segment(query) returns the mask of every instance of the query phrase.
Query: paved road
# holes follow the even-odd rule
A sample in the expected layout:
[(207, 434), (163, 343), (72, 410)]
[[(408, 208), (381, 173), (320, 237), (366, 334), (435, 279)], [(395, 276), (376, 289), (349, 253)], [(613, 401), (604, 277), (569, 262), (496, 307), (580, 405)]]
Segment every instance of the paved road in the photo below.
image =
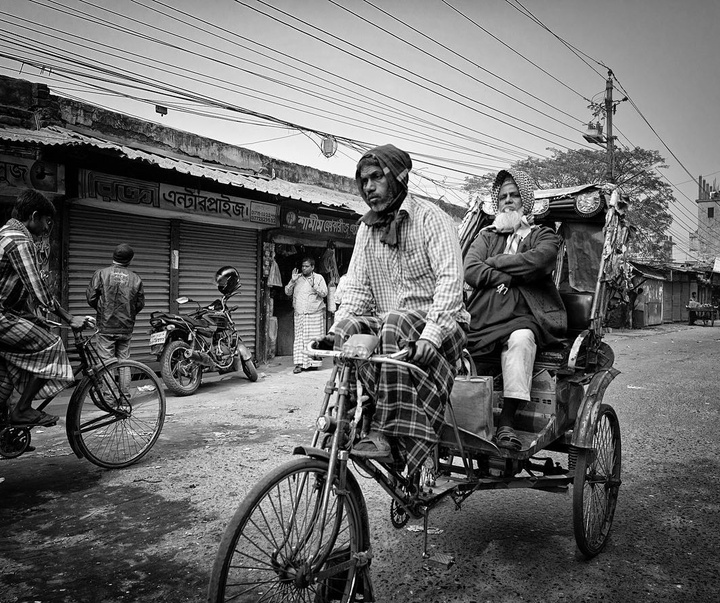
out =
[[(614, 333), (606, 338), (616, 353), (616, 365), (622, 372), (609, 387), (605, 398), (618, 412), (623, 438), (623, 482), (611, 539), (604, 553), (587, 563), (577, 556), (572, 530), (572, 496), (524, 491), (500, 491), (474, 494), (458, 512), (448, 503), (432, 514), (430, 524), (442, 533), (431, 537), (432, 549), (454, 555), (458, 563), (449, 569), (425, 568), (421, 560), (422, 534), (405, 529), (397, 531), (389, 525), (389, 499), (371, 482), (360, 480), (370, 509), (374, 552), (373, 575), (378, 601), (398, 603), (425, 602), (629, 602), (714, 602), (720, 600), (716, 570), (720, 540), (720, 494), (717, 487), (718, 457), (720, 328), (668, 325), (660, 328)], [(72, 456), (60, 426), (35, 436), (36, 452), (0, 464), (0, 602), (72, 603), (137, 601), (202, 602), (218, 540), (235, 507), (260, 476), (289, 456), (294, 444), (307, 442), (328, 369), (294, 375), (288, 358), (260, 368), (263, 375), (254, 385), (238, 375), (214, 380), (190, 398), (168, 398), (169, 415), (161, 440), (145, 462), (122, 471), (104, 471)]]

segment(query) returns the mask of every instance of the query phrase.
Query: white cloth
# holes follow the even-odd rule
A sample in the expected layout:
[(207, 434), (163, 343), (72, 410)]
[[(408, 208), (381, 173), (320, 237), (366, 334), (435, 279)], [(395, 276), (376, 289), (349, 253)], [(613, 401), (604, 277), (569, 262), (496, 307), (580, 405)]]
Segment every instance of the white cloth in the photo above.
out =
[(529, 401), (532, 382), (532, 373), (537, 347), (534, 334), (531, 329), (519, 329), (511, 333), (501, 352), (501, 364), (504, 386), (503, 394), (504, 398), (512, 398)]

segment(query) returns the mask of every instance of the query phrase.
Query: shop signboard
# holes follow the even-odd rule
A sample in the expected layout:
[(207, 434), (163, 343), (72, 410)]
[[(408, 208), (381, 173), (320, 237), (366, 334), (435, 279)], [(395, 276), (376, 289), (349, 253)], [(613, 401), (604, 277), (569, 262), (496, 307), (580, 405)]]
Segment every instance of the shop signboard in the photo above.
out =
[(15, 196), (23, 189), (32, 189), (43, 192), (61, 195), (65, 193), (65, 178), (63, 165), (45, 161), (19, 157), (0, 155), (0, 194), (5, 194), (9, 196)]
[(110, 203), (119, 203), (188, 214), (217, 217), (234, 221), (259, 223), (274, 227), (279, 225), (279, 206), (268, 203), (259, 202), (224, 194), (177, 186), (105, 174), (89, 170), (80, 170), (79, 199), (101, 200)]
[(358, 229), (357, 221), (323, 214), (288, 208), (283, 208), (281, 215), (281, 227), (300, 234), (329, 239), (346, 240), (354, 240)]

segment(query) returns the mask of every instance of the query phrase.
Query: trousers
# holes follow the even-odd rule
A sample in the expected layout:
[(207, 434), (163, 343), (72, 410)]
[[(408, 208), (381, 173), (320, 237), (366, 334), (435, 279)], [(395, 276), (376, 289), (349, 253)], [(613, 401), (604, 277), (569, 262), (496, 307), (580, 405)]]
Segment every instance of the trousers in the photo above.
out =
[(529, 329), (518, 329), (512, 333), (501, 349), (501, 365), (504, 385), (503, 394), (504, 398), (512, 398), (529, 401), (532, 379), (532, 373), (537, 347), (533, 331)]

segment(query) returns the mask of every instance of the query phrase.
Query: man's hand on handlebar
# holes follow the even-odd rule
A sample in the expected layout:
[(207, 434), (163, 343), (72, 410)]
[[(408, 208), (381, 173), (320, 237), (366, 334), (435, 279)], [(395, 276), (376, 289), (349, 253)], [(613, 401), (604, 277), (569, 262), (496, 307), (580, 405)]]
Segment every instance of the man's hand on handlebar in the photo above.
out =
[(335, 337), (334, 333), (328, 333), (313, 340), (313, 348), (323, 350), (333, 350), (334, 348)]
[(79, 331), (85, 328), (86, 321), (86, 317), (71, 316), (69, 322), (70, 327), (74, 330), (78, 330)]
[(432, 360), (433, 356), (437, 354), (437, 349), (431, 341), (424, 339), (420, 339), (413, 343), (411, 347), (414, 347), (414, 351), (408, 360), (421, 367), (428, 366)]

